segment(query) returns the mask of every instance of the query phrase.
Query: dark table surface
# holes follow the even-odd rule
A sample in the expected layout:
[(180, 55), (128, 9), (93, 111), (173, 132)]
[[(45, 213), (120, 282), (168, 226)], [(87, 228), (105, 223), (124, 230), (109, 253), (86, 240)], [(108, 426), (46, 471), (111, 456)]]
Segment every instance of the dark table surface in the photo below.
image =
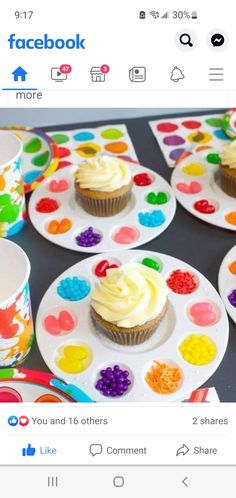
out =
[[(199, 220), (186, 211), (178, 204), (174, 220), (164, 233), (155, 239), (140, 247), (147, 250), (153, 250), (171, 255), (183, 260), (190, 264), (205, 275), (213, 285), (217, 288), (218, 271), (223, 258), (236, 241), (235, 232), (218, 228)], [(84, 253), (74, 252), (52, 244), (41, 236), (33, 227), (29, 220), (26, 228), (11, 239), (24, 249), (28, 255), (32, 265), (30, 281), (33, 313), (35, 318), (41, 300), (51, 283), (63, 272), (71, 266), (87, 257)], [(126, 124), (140, 163), (156, 171), (169, 182), (172, 171), (167, 165), (148, 124), (149, 120), (159, 119), (167, 116), (150, 117), (109, 121), (109, 124), (118, 124), (122, 122)], [(229, 342), (226, 353), (221, 364), (215, 373), (207, 382), (208, 387), (214, 386), (222, 402), (236, 401), (236, 326), (229, 317), (230, 327), (230, 333)], [(21, 367), (49, 371), (40, 354), (35, 340), (31, 353)], [(98, 126), (107, 124), (107, 122), (98, 122), (69, 124), (60, 126), (44, 127), (46, 131), (65, 129), (81, 128)], [(208, 114), (218, 113), (223, 110), (211, 110)], [(182, 116), (173, 113), (172, 117)], [(187, 116), (187, 112), (181, 115)], [(196, 115), (202, 113), (190, 113)]]

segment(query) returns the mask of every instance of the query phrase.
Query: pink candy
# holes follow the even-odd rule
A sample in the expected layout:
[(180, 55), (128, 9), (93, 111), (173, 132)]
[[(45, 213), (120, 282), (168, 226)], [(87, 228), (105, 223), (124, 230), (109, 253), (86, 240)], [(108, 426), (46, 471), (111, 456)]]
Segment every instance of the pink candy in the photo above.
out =
[(176, 188), (181, 192), (187, 194), (192, 194), (199, 193), (202, 189), (202, 187), (200, 183), (195, 181), (192, 181), (190, 184), (186, 183), (181, 183), (181, 182), (176, 184)]
[(200, 302), (195, 304), (190, 307), (189, 312), (190, 316), (192, 320), (196, 325), (203, 326), (209, 326), (215, 324), (219, 319), (219, 311), (215, 304), (208, 301), (204, 302)]
[(123, 226), (125, 227), (121, 227), (118, 231), (117, 230), (113, 236), (113, 240), (118, 243), (123, 244), (128, 244), (133, 242), (137, 240), (139, 236), (139, 232), (136, 228), (127, 226)]
[(55, 180), (51, 180), (51, 182), (49, 184), (49, 190), (52, 192), (62, 192), (68, 190), (69, 186), (69, 183), (65, 180), (61, 180), (57, 181)]
[(68, 332), (72, 330), (75, 326), (75, 322), (71, 314), (66, 310), (62, 310), (59, 314), (58, 318), (55, 317), (57, 316), (52, 315), (48, 315), (44, 320), (44, 326), (47, 332), (51, 334), (52, 335), (59, 335), (64, 331)]

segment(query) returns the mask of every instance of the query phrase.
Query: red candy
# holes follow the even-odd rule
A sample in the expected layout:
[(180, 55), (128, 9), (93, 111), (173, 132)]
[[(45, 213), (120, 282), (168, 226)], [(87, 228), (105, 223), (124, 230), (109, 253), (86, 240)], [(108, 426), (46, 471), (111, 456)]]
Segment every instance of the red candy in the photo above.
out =
[(151, 176), (147, 173), (143, 173), (135, 175), (133, 179), (135, 184), (138, 186), (146, 186), (151, 184), (153, 180), (152, 180)]
[(65, 147), (59, 147), (58, 152), (59, 150), (59, 156), (61, 159), (66, 157), (70, 156), (71, 153), (70, 150)]
[(195, 291), (197, 287), (197, 283), (196, 279), (192, 274), (187, 271), (178, 270), (174, 270), (170, 275), (167, 281), (168, 286), (170, 287), (172, 291), (178, 294), (189, 294)]
[(50, 213), (55, 211), (59, 208), (59, 204), (54, 199), (48, 198), (43, 198), (37, 203), (36, 208), (36, 210), (41, 213)]
[(204, 214), (213, 214), (216, 210), (215, 206), (208, 201), (208, 200), (205, 199), (197, 201), (194, 205), (194, 208), (198, 211)]
[(75, 323), (72, 316), (71, 315), (68, 311), (64, 310), (59, 313), (59, 317), (58, 320), (61, 328), (66, 331), (70, 331), (75, 327)]
[(114, 264), (109, 264), (109, 261), (107, 260), (103, 260), (99, 262), (95, 269), (95, 275), (99, 277), (105, 277), (106, 275), (107, 270), (113, 268), (118, 268), (118, 265)]

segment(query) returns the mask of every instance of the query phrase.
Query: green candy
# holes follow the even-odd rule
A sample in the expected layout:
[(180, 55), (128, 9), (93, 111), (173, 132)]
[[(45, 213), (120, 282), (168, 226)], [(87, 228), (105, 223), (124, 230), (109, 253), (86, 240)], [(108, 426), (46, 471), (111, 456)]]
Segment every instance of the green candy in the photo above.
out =
[(168, 197), (167, 197), (166, 193), (162, 192), (158, 192), (157, 197), (157, 204), (164, 204), (168, 201)]
[(157, 204), (157, 194), (153, 193), (155, 192), (150, 192), (147, 196), (147, 202), (151, 204)]
[(205, 121), (208, 125), (213, 127), (220, 128), (222, 127), (222, 119), (213, 117), (209, 118), (208, 117)]
[(168, 198), (165, 192), (158, 192), (157, 194), (153, 192), (150, 192), (147, 196), (147, 202), (151, 204), (165, 204), (167, 201), (168, 203)]
[(160, 264), (156, 261), (150, 258), (147, 257), (143, 259), (141, 263), (146, 266), (155, 270), (158, 271), (160, 270)]
[(58, 145), (63, 144), (69, 141), (69, 137), (65, 134), (61, 134), (60, 133), (56, 134), (53, 134), (51, 138), (55, 141)]
[(212, 164), (219, 164), (220, 162), (220, 158), (219, 154), (215, 153), (209, 153), (207, 156), (207, 161)]
[(109, 128), (105, 130), (104, 129), (101, 133), (101, 136), (105, 139), (112, 140), (117, 139), (123, 137), (123, 133), (119, 129), (115, 128)]
[(7, 368), (5, 369), (0, 369), (0, 378), (3, 379), (9, 379), (14, 377), (14, 374), (15, 372), (13, 368)]

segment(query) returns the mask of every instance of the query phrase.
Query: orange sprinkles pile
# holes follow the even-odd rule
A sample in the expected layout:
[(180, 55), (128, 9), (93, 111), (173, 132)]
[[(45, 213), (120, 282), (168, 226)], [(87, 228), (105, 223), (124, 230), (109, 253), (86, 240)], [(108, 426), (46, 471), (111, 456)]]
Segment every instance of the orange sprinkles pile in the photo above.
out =
[(162, 363), (155, 361), (151, 368), (147, 373), (145, 379), (150, 388), (154, 391), (159, 394), (171, 394), (177, 391), (179, 387), (182, 380), (182, 375), (181, 370), (177, 367), (171, 366), (166, 363)]

